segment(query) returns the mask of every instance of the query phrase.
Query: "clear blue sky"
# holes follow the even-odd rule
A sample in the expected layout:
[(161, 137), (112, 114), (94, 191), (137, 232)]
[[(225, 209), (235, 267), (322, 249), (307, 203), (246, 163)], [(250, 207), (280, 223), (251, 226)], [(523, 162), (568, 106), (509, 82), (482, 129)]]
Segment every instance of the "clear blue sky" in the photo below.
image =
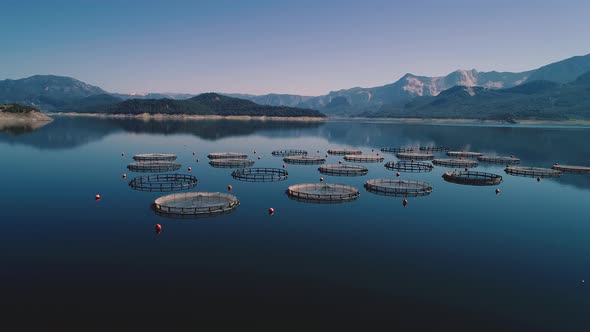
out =
[(491, 1), (419, 0), (395, 1), (283, 1), (279, 0), (207, 1), (59, 1), (2, 0), (0, 8), (0, 78), (20, 78), (38, 74), (52, 74), (70, 76), (113, 92), (178, 92), (197, 93), (211, 91), (263, 94), (272, 92), (317, 95), (334, 90), (359, 86), (369, 87), (391, 83), (407, 72), (428, 76), (443, 75), (456, 69), (523, 71), (572, 56), (590, 53), (590, 0)]

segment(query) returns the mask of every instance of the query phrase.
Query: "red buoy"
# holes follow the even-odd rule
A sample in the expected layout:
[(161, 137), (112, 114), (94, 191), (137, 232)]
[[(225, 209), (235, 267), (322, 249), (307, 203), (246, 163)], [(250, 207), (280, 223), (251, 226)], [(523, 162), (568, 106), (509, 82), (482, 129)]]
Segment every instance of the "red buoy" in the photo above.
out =
[(269, 215), (273, 215), (275, 211), (274, 208), (270, 207), (268, 211), (269, 211)]
[(400, 175), (400, 172), (397, 172), (396, 175), (398, 177), (400, 177), (401, 173)]
[(200, 161), (199, 157), (198, 159), (197, 157), (196, 162), (199, 163)]
[(100, 200), (101, 196), (98, 194), (95, 195), (95, 200), (98, 200), (96, 201)]
[(253, 152), (255, 155), (257, 153), (255, 149)]
[(156, 224), (155, 227), (156, 234), (160, 234), (162, 230), (162, 226), (160, 224)]
[(228, 185), (227, 189), (228, 187), (228, 191), (232, 191), (233, 188), (232, 185)]
[(541, 180), (541, 178), (539, 177), (537, 177), (537, 182), (540, 182)]
[(189, 172), (192, 171), (192, 167), (188, 167), (187, 169)]
[(195, 155), (197, 154), (194, 152), (192, 152), (193, 157)]
[(123, 173), (122, 176), (123, 179), (125, 179), (127, 175), (125, 174), (127, 173)]
[(404, 199), (402, 205), (403, 203), (403, 205), (405, 208), (408, 204), (408, 200), (406, 199)]
[(282, 166), (285, 170), (286, 166), (284, 163)]
[(495, 193), (498, 194), (500, 193), (500, 189), (496, 188), (498, 189), (495, 189)]
[(319, 182), (321, 182), (325, 181), (324, 180), (323, 176), (322, 178), (321, 176), (319, 180), (321, 181)]

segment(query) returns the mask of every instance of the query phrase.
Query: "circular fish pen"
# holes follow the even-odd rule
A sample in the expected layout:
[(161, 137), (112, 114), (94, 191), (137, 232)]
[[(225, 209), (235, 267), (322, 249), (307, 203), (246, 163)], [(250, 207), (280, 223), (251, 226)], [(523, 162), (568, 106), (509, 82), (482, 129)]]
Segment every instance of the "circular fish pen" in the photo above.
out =
[(341, 176), (362, 176), (368, 174), (368, 168), (364, 166), (347, 164), (327, 164), (329, 165), (324, 165), (318, 168), (319, 172), (326, 175)]
[(505, 168), (505, 172), (510, 175), (527, 177), (550, 178), (555, 178), (561, 176), (561, 171), (553, 169), (547, 168), (531, 167), (511, 166)]
[(421, 151), (436, 152), (447, 151), (449, 150), (449, 147), (443, 146), (422, 146), (418, 148)]
[(326, 152), (331, 155), (361, 155), (362, 153), (362, 151), (357, 149), (331, 149)]
[(430, 153), (397, 153), (396, 156), (397, 158), (405, 160), (430, 160), (434, 159), (434, 155)]
[(376, 194), (388, 196), (407, 197), (413, 197), (429, 195), (433, 189), (429, 183), (411, 180), (391, 179), (373, 179), (366, 182), (364, 186), (367, 191)]
[(409, 152), (413, 152), (414, 150), (413, 148), (397, 147), (382, 147), (381, 150), (383, 152), (400, 153)]
[(363, 162), (367, 163), (382, 162), (384, 159), (384, 157), (375, 155), (365, 155), (359, 154), (361, 155), (345, 155), (343, 159), (350, 162)]
[(278, 150), (272, 151), (272, 155), (277, 157), (294, 156), (303, 155), (307, 155), (308, 153), (307, 151), (303, 150), (292, 149), (289, 149), (285, 150)]
[(392, 170), (403, 172), (431, 172), (434, 167), (429, 163), (424, 162), (402, 161), (397, 162), (388, 162), (384, 165), (388, 170)]
[(328, 203), (337, 203), (351, 201), (355, 200), (360, 196), (360, 192), (355, 188), (351, 186), (338, 184), (318, 183), (310, 183), (308, 184), (299, 184), (288, 187), (287, 192), (288, 196), (292, 199), (305, 202)]
[(564, 165), (563, 165), (556, 164), (552, 166), (552, 169), (565, 173), (576, 174), (590, 174), (590, 167), (584, 166)]
[(482, 155), (477, 157), (478, 161), (488, 163), (492, 163), (510, 165), (518, 164), (520, 163), (520, 159), (515, 157), (509, 156), (488, 156)]
[(475, 152), (455, 151), (449, 151), (448, 150), (447, 155), (451, 157), (462, 158), (477, 158), (480, 156), (482, 156), (482, 153)]
[(477, 167), (479, 163), (477, 161), (465, 159), (434, 159), (432, 162), (433, 165), (440, 166), (453, 168), (460, 167), (465, 167), (472, 168)]
[(158, 172), (162, 172), (175, 171), (181, 169), (181, 164), (171, 161), (139, 161), (130, 163), (127, 167), (130, 171), (137, 172), (152, 172), (154, 173)]
[(208, 154), (208, 158), (211, 159), (245, 159), (249, 156), (243, 153), (233, 152), (214, 152), (216, 153), (212, 153)]
[(456, 171), (452, 172), (445, 172), (442, 176), (445, 181), (458, 184), (469, 185), (481, 186), (492, 185), (496, 185), (502, 182), (502, 176), (496, 174), (483, 172), (467, 171)]
[(245, 168), (241, 169), (235, 170), (231, 173), (233, 178), (241, 181), (254, 182), (270, 182), (286, 180), (288, 176), (288, 172), (284, 169), (272, 168)]
[(134, 161), (175, 161), (178, 157), (174, 154), (160, 153), (151, 153), (147, 154), (138, 154), (133, 156)]
[(195, 176), (182, 174), (160, 174), (156, 175), (152, 175), (133, 178), (128, 184), (132, 189), (142, 191), (162, 192), (171, 191), (176, 191), (189, 189), (197, 185), (198, 181)]
[(325, 159), (320, 157), (306, 156), (288, 156), (284, 158), (283, 159), (284, 162), (290, 164), (300, 164), (304, 165), (323, 164), (325, 161)]
[(209, 162), (209, 163), (212, 167), (219, 168), (229, 168), (244, 167), (248, 167), (254, 165), (255, 161), (248, 159), (227, 159), (221, 158), (223, 159), (214, 159)]
[(153, 208), (158, 214), (170, 216), (185, 217), (194, 217), (218, 215), (228, 213), (236, 209), (240, 205), (239, 201), (235, 196), (223, 193), (215, 192), (190, 192), (188, 193), (172, 194), (158, 198), (154, 201)]

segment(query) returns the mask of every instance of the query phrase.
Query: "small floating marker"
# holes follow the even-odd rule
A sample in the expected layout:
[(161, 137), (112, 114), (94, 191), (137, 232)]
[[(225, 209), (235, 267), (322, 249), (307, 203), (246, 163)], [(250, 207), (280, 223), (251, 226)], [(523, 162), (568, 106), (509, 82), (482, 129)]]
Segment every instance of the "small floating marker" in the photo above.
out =
[(495, 191), (496, 194), (499, 194), (500, 193), (500, 189), (496, 188)]
[(468, 170), (468, 168), (466, 166), (465, 169), (466, 173)]
[(232, 185), (228, 185), (227, 189), (228, 187), (228, 191), (232, 191), (233, 188)]
[(262, 157), (258, 156), (258, 160), (262, 159), (260, 158)]
[(320, 153), (319, 149), (318, 151), (317, 149), (317, 153)]
[(541, 178), (539, 177), (537, 177), (537, 182), (540, 182), (541, 180)]
[(253, 150), (253, 153), (256, 154), (257, 153), (256, 150)]
[(268, 213), (269, 211), (269, 215), (273, 215), (275, 212), (274, 208), (270, 207), (272, 208), (269, 208)]
[(406, 199), (404, 199), (402, 205), (403, 203), (403, 205), (405, 208), (408, 204), (408, 200)]
[(398, 177), (400, 177), (401, 173), (400, 175), (400, 172), (397, 172), (396, 175)]
[(127, 177), (126, 173), (123, 173), (122, 176), (123, 180), (124, 179)]
[(328, 158), (328, 154), (327, 155), (326, 153), (325, 158)]
[(371, 149), (372, 152), (374, 152), (374, 149)]
[(124, 157), (125, 155), (124, 151), (122, 154), (121, 152), (121, 156)]
[(325, 181), (324, 180), (323, 176), (322, 178), (321, 176), (319, 180), (321, 181), (319, 182), (321, 182)]
[(198, 159), (197, 157), (196, 162), (199, 163), (200, 161), (199, 157)]
[(195, 155), (197, 154), (194, 152), (192, 152), (193, 157)]
[(155, 227), (156, 234), (160, 234), (162, 230), (162, 226), (160, 224), (156, 224)]
[(342, 160), (339, 160), (339, 164), (342, 164)]
[(192, 171), (192, 167), (188, 167), (187, 169), (189, 172)]
[(415, 162), (414, 159), (411, 159), (411, 163), (414, 163)]
[(101, 199), (101, 196), (98, 194), (95, 195), (95, 200), (97, 200), (97, 201)]
[(284, 163), (282, 166), (285, 170), (286, 166)]

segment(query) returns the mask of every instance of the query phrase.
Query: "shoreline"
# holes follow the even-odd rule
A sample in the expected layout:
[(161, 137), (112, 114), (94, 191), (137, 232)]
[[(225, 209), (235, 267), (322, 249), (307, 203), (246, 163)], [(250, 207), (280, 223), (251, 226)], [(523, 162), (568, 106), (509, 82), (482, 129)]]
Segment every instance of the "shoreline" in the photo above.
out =
[(126, 119), (155, 120), (232, 120), (249, 121), (253, 120), (262, 121), (289, 121), (318, 122), (325, 121), (329, 118), (311, 117), (288, 117), (266, 116), (246, 116), (242, 115), (238, 116), (206, 115), (191, 115), (181, 114), (177, 115), (161, 114), (150, 114), (146, 113), (140, 114), (114, 114), (92, 113), (87, 113), (67, 112), (61, 113), (59, 112), (45, 113), (50, 116), (90, 117), (101, 118)]
[(486, 120), (457, 118), (450, 119), (436, 118), (378, 118), (356, 117), (330, 117), (329, 120), (344, 121), (349, 121), (356, 120), (372, 122), (372, 121), (379, 122), (406, 123), (419, 124), (469, 124), (480, 125), (484, 124), (495, 125), (504, 125), (508, 126), (515, 125), (553, 125), (576, 126), (590, 126), (590, 120), (565, 120), (561, 121), (549, 120), (519, 120), (514, 122), (510, 122), (499, 120)]

